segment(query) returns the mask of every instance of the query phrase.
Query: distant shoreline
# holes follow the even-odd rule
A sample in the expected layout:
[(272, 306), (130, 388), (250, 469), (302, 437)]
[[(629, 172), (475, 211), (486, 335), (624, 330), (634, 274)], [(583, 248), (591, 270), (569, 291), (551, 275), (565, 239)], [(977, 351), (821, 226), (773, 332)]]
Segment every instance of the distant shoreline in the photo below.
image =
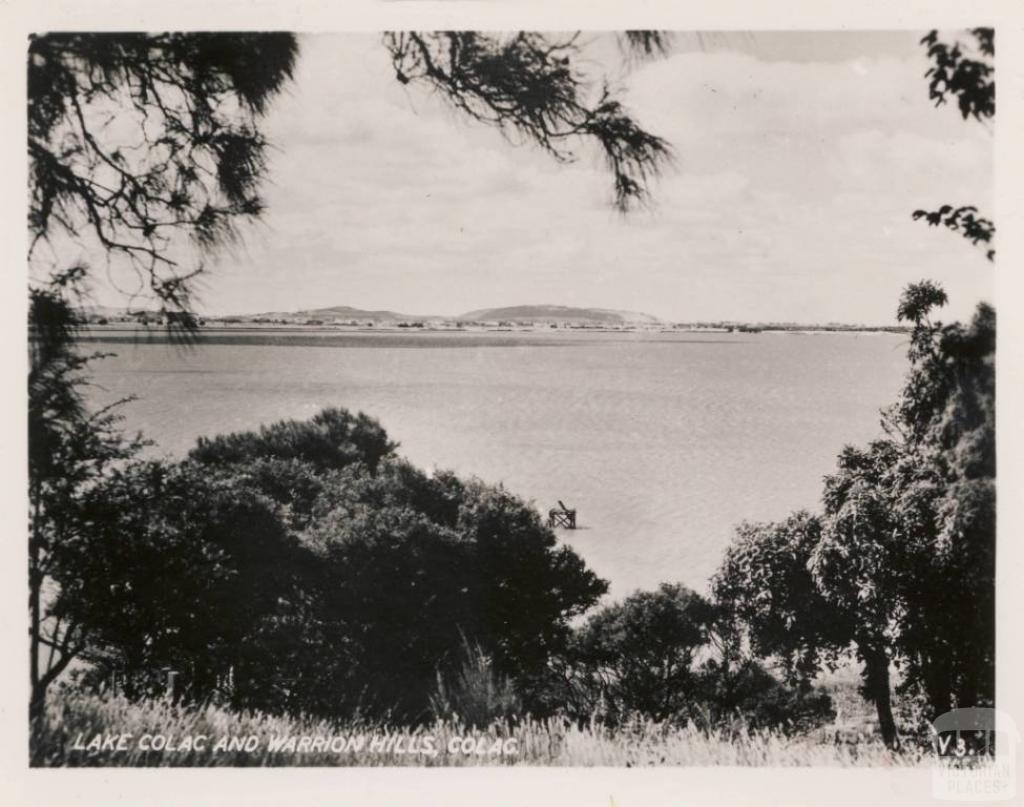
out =
[[(412, 323), (369, 323), (363, 324), (329, 323), (306, 324), (300, 323), (271, 323), (247, 321), (201, 320), (197, 333), (277, 332), (284, 333), (395, 333), (401, 334), (434, 333), (527, 333), (542, 335), (595, 332), (604, 333), (695, 333), (699, 334), (750, 333), (910, 333), (910, 328), (903, 326), (819, 325), (812, 324), (714, 325), (664, 324), (660, 325), (642, 324), (609, 325), (605, 324), (578, 324), (520, 323), (504, 324), (480, 323), (467, 324), (418, 322)], [(86, 322), (83, 330), (84, 334), (129, 332), (140, 333), (154, 333), (164, 331), (167, 326), (162, 322), (140, 323), (136, 321), (102, 323)]]
[(240, 326), (204, 325), (190, 335), (171, 332), (162, 324), (142, 327), (127, 324), (90, 326), (83, 329), (78, 340), (82, 342), (131, 345), (154, 344), (232, 345), (304, 347), (394, 348), (561, 347), (604, 341), (641, 341), (665, 345), (673, 344), (738, 345), (760, 334), (783, 334), (809, 336), (837, 334), (854, 335), (873, 335), (902, 332), (893, 330), (768, 329), (761, 331), (727, 331), (723, 329), (642, 328), (600, 327), (552, 329), (536, 327), (502, 328), (495, 327), (433, 328), (314, 326)]

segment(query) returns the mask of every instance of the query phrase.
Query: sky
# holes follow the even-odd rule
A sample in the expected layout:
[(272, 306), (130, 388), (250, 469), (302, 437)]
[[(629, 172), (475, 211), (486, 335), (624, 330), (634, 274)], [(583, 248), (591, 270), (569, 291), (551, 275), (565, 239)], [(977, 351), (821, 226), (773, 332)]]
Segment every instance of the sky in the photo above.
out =
[(530, 304), (553, 304), (636, 310), (674, 321), (712, 320), (892, 323), (900, 290), (909, 282), (929, 277), (942, 283), (951, 297), (947, 317), (966, 318), (979, 300), (992, 298), (993, 270), (980, 251), (961, 238), (911, 220), (913, 209), (968, 202), (992, 213), (993, 131), (928, 101), (921, 32), (855, 33), (678, 34), (666, 59), (627, 64), (611, 36), (587, 35), (586, 66), (596, 79), (608, 74), (640, 124), (673, 144), (675, 164), (651, 186), (653, 205), (622, 217), (611, 206), (611, 178), (595, 149), (582, 147), (574, 164), (559, 164), (532, 145), (509, 142), (499, 132), (461, 117), (425, 88), (397, 82), (378, 35), (302, 34), (297, 74), (263, 122), (274, 148), (265, 195), (268, 209), (261, 223), (243, 227), (243, 244), (219, 256), (200, 286), (201, 310), (219, 314), (283, 311), (342, 305), (415, 314), (454, 315), (477, 308)]

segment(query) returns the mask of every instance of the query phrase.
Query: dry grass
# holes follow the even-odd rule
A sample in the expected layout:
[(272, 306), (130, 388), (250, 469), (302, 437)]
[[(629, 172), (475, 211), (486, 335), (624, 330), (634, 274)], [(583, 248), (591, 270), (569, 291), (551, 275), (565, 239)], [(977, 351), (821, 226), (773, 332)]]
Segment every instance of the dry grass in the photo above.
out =
[[(579, 727), (560, 720), (524, 720), (513, 726), (498, 721), (482, 731), (469, 730), (457, 722), (441, 721), (414, 729), (364, 723), (337, 726), (324, 721), (282, 718), (258, 713), (234, 713), (218, 707), (186, 708), (163, 702), (134, 703), (122, 698), (78, 694), (70, 690), (54, 695), (44, 719), (33, 730), (31, 742), (32, 766), (395, 766), (533, 765), (548, 766), (914, 766), (923, 761), (920, 752), (891, 753), (875, 740), (850, 745), (829, 743), (820, 732), (814, 736), (790, 737), (771, 732), (705, 732), (692, 727), (674, 728), (643, 721), (612, 731), (596, 725)], [(75, 750), (75, 743), (85, 746), (98, 735), (108, 736), (116, 734), (132, 735), (123, 743), (127, 750)], [(206, 737), (203, 747), (184, 750), (146, 750), (146, 737), (166, 736), (174, 747), (181, 747), (187, 738)], [(218, 741), (228, 743), (233, 736), (237, 744), (248, 738), (251, 750), (216, 750)], [(449, 749), (449, 744), (467, 738), (480, 744), (470, 752)], [(293, 737), (295, 749), (271, 750), (272, 741)], [(515, 753), (495, 753), (495, 748), (502, 745)]]

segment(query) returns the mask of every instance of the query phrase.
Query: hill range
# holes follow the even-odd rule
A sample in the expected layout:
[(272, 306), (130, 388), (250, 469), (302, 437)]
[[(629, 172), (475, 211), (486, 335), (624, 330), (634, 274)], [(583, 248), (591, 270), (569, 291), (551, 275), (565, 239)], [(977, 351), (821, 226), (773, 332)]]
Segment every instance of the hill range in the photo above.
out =
[(508, 307), (483, 309), (467, 312), (456, 318), (460, 320), (479, 322), (503, 321), (539, 323), (543, 324), (564, 322), (609, 325), (640, 324), (658, 324), (662, 321), (650, 314), (620, 310), (549, 305), (524, 305)]
[(661, 320), (646, 313), (606, 309), (550, 305), (522, 305), (508, 307), (480, 309), (453, 316), (407, 314), (388, 310), (368, 310), (345, 306), (337, 306), (288, 312), (272, 312), (235, 317), (242, 320), (278, 320), (291, 321), (304, 320), (339, 321), (346, 322), (353, 321), (381, 323), (447, 321), (490, 323), (513, 322), (519, 324), (533, 324), (567, 323), (600, 325), (659, 324)]

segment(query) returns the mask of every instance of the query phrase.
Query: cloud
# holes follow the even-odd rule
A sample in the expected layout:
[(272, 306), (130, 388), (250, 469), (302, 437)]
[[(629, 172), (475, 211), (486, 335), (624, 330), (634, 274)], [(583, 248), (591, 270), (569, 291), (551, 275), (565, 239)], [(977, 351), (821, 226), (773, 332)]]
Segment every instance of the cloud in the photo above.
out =
[(609, 209), (611, 179), (593, 148), (581, 148), (576, 164), (558, 165), (534, 146), (512, 144), (492, 129), (465, 121), (429, 92), (399, 85), (376, 36), (306, 36), (295, 86), (273, 109), (266, 128), (279, 150), (273, 156), (268, 215), (238, 260), (226, 258), (211, 279), (206, 303), (213, 310), (264, 310), (338, 304), (451, 314), (482, 306), (540, 302), (635, 308), (673, 319), (712, 319), (891, 321), (895, 299), (904, 283), (928, 275), (946, 282), (959, 316), (991, 291), (991, 273), (983, 259), (957, 238), (909, 220), (915, 207), (947, 201), (989, 205), (992, 191), (992, 134), (928, 103), (919, 55), (872, 55), (829, 62), (808, 60), (821, 48), (803, 48), (804, 61), (769, 60), (734, 51), (685, 53), (636, 68), (627, 77), (626, 102), (646, 126), (674, 143), (678, 165), (654, 184), (654, 206), (624, 219)]

